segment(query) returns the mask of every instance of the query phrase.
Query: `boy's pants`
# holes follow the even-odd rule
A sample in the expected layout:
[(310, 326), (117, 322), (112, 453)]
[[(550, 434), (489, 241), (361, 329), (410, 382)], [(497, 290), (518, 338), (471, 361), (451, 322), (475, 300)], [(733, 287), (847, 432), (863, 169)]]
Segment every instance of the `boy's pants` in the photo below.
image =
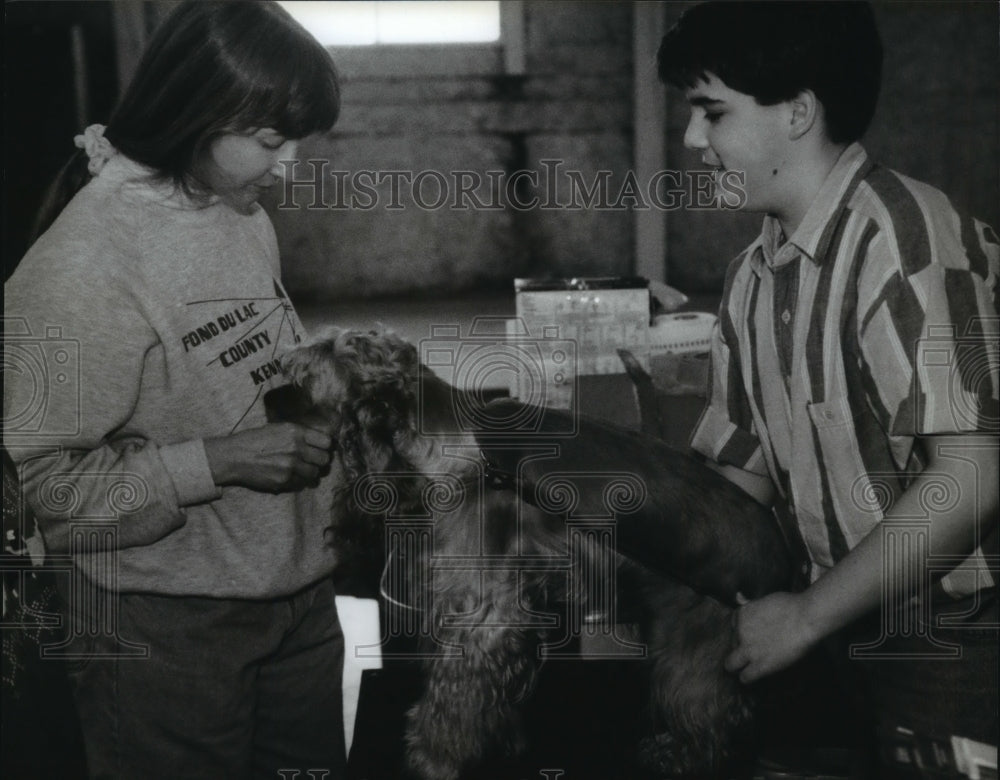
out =
[[(345, 766), (341, 688), (344, 645), (335, 605), (332, 581), (328, 578), (290, 597), (261, 601), (123, 594), (117, 598), (117, 639), (106, 631), (82, 632), (79, 614), (74, 645), (87, 649), (86, 657), (70, 662), (70, 676), (85, 742), (89, 772), (94, 778), (200, 778), (311, 779), (343, 777)], [(134, 657), (135, 645), (149, 647), (148, 658)]]
[[(947, 742), (952, 735), (996, 745), (998, 729), (998, 609), (997, 594), (995, 586), (963, 601), (934, 605), (930, 621), (912, 615), (913, 620), (885, 626), (877, 619), (867, 621), (848, 637), (847, 647), (841, 646), (842, 658), (865, 690), (884, 758), (892, 743), (891, 736), (899, 726), (918, 736)], [(962, 612), (968, 613), (964, 618), (953, 617)]]

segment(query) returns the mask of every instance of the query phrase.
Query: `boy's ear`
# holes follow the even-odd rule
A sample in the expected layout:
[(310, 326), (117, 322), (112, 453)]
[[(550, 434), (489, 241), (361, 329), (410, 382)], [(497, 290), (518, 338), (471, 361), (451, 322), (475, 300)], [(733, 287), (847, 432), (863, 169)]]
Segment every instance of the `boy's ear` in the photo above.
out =
[(796, 141), (810, 131), (820, 118), (821, 108), (819, 102), (812, 90), (802, 90), (793, 98), (789, 102), (791, 113), (789, 138)]

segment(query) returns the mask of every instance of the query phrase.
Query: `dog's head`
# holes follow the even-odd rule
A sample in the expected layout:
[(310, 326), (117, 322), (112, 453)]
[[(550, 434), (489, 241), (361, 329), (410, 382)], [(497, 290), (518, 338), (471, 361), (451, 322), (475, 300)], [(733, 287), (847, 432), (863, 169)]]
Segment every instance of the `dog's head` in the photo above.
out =
[(391, 332), (351, 330), (336, 327), (281, 357), (281, 366), (292, 387), (284, 397), (272, 396), (271, 401), (279, 400), (286, 410), (295, 410), (302, 418), (315, 413), (332, 424), (348, 477), (405, 466), (394, 461), (409, 459), (416, 444), (418, 389), (420, 365), (416, 347)]

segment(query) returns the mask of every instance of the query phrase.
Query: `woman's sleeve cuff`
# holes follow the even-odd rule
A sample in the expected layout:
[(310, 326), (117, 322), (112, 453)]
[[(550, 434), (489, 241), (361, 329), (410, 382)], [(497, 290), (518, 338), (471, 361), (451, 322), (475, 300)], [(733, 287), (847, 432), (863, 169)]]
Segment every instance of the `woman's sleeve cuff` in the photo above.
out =
[(161, 458), (173, 482), (177, 495), (178, 505), (182, 507), (207, 502), (220, 498), (222, 494), (221, 488), (215, 484), (202, 440), (199, 439), (160, 447)]

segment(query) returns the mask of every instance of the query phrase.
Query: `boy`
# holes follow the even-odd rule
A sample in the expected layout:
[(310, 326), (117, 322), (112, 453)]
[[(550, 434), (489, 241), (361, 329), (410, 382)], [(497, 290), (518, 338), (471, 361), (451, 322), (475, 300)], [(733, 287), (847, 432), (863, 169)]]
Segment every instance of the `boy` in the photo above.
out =
[(658, 61), (660, 79), (684, 90), (692, 111), (684, 142), (709, 166), (745, 175), (746, 208), (766, 214), (761, 235), (729, 267), (713, 346), (711, 395), (691, 444), (735, 482), (775, 509), (802, 568), (802, 592), (776, 593), (740, 607), (735, 646), (725, 665), (748, 683), (789, 666), (822, 641), (837, 638), (866, 658), (878, 727), (883, 735), (900, 726), (929, 737), (963, 736), (995, 744), (997, 729), (996, 575), (986, 563), (997, 547), (997, 318), (994, 299), (1000, 245), (990, 227), (957, 213), (942, 193), (872, 163), (858, 142), (875, 112), (883, 49), (867, 3), (709, 2), (689, 10), (662, 41)]

